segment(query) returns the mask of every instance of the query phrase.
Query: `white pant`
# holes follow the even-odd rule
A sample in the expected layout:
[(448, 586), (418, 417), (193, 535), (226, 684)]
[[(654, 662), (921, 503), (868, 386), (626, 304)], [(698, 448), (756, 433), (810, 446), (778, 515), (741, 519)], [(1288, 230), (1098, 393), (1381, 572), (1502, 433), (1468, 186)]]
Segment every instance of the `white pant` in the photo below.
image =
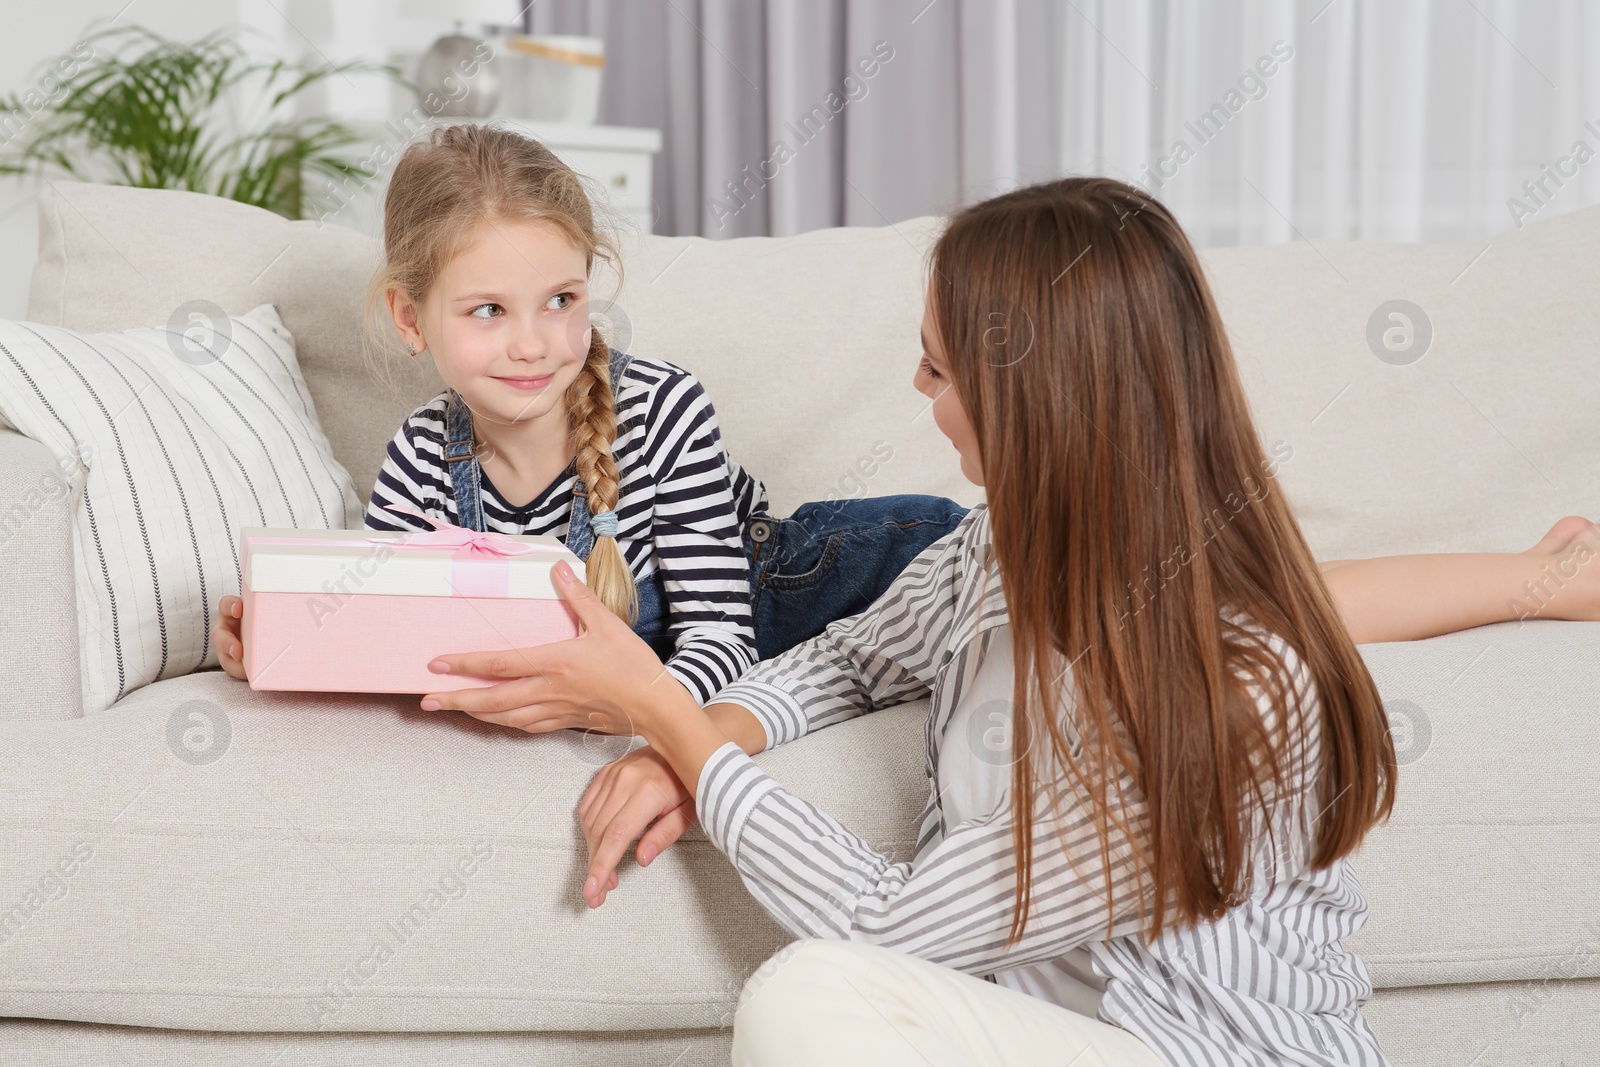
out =
[(735, 1067), (774, 1067), (860, 1064), (953, 1067), (1016, 1065), (1070, 1067), (1165, 1067), (1161, 1058), (1130, 1032), (1015, 990), (922, 959), (881, 947), (833, 940), (804, 939), (783, 948), (764, 963), (743, 987), (734, 1023), (732, 1062)]

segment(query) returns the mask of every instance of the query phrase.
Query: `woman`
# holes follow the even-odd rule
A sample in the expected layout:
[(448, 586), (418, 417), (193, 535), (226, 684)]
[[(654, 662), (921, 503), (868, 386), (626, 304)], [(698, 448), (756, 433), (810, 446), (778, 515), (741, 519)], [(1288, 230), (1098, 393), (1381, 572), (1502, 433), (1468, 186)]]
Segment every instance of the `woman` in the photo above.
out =
[[(702, 709), (623, 623), (566, 573), (557, 582), (587, 628), (576, 640), (512, 653), (447, 656), (439, 667), (520, 681), (429, 697), (425, 702), (535, 732), (575, 726), (642, 735), (649, 745), (603, 770), (579, 806), (591, 850), (590, 906), (615, 885), (614, 866), (645, 821), (662, 816), (638, 848), (644, 864), (699, 810), (706, 831), (774, 919), (799, 938), (746, 983), (734, 1029), (737, 1063), (1096, 1062), (1134, 1064), (1388, 1063), (1360, 1012), (1371, 982), (1341, 940), (1361, 927), (1367, 909), (1348, 856), (1393, 806), (1396, 764), (1379, 695), (1281, 493), (1251, 422), (1221, 323), (1193, 251), (1168, 211), (1127, 184), (1079, 177), (1015, 191), (957, 214), (933, 251), (918, 384), (987, 501), (912, 561), (870, 608), (744, 674)], [(928, 761), (933, 787), (913, 861), (898, 864), (766, 775), (749, 755), (858, 714), (931, 694)], [(1416, 636), (1505, 611), (1495, 590), (1523, 557), (1449, 557), (1333, 566), (1352, 626)], [(1537, 550), (1555, 552), (1592, 527), (1566, 519)], [(1024, 354), (995, 344), (995, 319), (1033, 338)], [(1419, 602), (1390, 581), (1396, 572), (1430, 594)]]

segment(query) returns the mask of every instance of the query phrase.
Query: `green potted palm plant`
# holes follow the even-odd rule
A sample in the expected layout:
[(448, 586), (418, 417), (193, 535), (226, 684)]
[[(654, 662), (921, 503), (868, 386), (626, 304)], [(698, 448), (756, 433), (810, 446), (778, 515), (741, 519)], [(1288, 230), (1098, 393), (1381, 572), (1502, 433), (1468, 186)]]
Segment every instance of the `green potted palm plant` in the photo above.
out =
[[(107, 27), (85, 36), (72, 50), (82, 61), (59, 63), (38, 82), (54, 88), (0, 97), (0, 116), (8, 116), (0, 159), (0, 172), (202, 192), (258, 206), (296, 220), (317, 206), (307, 192), (307, 176), (320, 175), (335, 183), (363, 175), (338, 151), (360, 139), (349, 127), (329, 117), (282, 117), (281, 110), (299, 94), (327, 78), (370, 73), (384, 74), (414, 91), (416, 87), (393, 65), (371, 63), (311, 65), (250, 57), (226, 28), (191, 43), (171, 40), (138, 26)], [(265, 104), (265, 115), (246, 129), (230, 114), (243, 98)]]

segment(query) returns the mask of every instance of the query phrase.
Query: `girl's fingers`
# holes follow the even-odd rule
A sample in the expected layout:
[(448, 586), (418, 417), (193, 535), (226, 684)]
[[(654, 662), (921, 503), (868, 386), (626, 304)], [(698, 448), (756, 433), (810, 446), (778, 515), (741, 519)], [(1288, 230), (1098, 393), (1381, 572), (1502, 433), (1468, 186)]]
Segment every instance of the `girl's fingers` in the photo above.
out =
[(242, 657), (242, 648), (233, 635), (219, 625), (213, 632), (211, 638), (213, 646), (217, 651), (219, 659), (226, 666), (227, 661), (232, 660), (238, 662)]
[(679, 839), (695, 819), (692, 800), (687, 800), (653, 824), (639, 840), (636, 850), (636, 858), (641, 866), (645, 866)]

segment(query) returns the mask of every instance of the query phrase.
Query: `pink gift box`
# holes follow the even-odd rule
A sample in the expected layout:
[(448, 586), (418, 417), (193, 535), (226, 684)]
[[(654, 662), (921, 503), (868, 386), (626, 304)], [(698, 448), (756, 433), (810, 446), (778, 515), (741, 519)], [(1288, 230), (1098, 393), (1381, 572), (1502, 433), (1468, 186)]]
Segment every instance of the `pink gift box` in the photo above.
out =
[(474, 533), (430, 518), (436, 531), (241, 529), (244, 666), (252, 689), (265, 690), (424, 694), (493, 685), (497, 679), (430, 672), (426, 665), (440, 654), (505, 650), (573, 638), (579, 633), (577, 617), (555, 588), (550, 568), (564, 558), (582, 580), (585, 564), (555, 537)]

